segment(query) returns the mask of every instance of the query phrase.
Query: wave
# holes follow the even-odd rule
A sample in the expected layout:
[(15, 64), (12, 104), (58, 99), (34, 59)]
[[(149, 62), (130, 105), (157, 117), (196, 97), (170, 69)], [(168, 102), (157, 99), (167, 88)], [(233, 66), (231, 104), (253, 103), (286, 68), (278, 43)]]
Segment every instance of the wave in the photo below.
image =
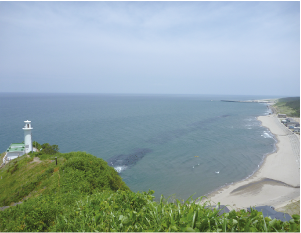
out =
[(273, 134), (269, 131), (264, 131), (263, 134), (261, 134), (262, 137), (267, 138), (273, 138), (274, 140), (274, 138)]
[(118, 172), (119, 173), (120, 173), (128, 167), (126, 166), (117, 166), (113, 168)]

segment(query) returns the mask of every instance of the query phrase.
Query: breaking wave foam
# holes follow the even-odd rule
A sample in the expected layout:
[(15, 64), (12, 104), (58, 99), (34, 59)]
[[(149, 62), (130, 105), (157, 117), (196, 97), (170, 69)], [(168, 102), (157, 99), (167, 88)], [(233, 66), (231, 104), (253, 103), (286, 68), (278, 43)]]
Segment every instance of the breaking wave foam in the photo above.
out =
[(265, 130), (261, 136), (265, 138), (275, 138), (273, 136), (270, 132), (266, 131)]
[(118, 166), (113, 168), (115, 169), (118, 173), (119, 173), (127, 168), (126, 166)]

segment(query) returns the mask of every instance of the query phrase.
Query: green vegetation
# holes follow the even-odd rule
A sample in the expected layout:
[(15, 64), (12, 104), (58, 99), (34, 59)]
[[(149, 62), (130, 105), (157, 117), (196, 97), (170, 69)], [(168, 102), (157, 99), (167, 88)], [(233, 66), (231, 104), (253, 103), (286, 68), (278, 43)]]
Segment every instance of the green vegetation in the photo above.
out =
[(38, 148), (36, 149), (41, 150), (42, 147), (38, 142), (34, 141), (33, 140), (33, 144), (32, 142), (33, 147)]
[[(158, 203), (154, 201), (153, 191), (133, 193), (122, 180), (116, 171), (103, 160), (87, 153), (81, 152), (46, 154), (43, 149), (44, 153), (37, 152), (31, 153), (29, 157), (25, 155), (14, 160), (0, 169), (0, 206), (12, 205), (0, 213), (0, 231), (111, 231), (216, 231), (262, 231), (266, 232), (275, 231), (300, 231), (300, 215), (293, 215), (293, 219), (288, 222), (284, 222), (263, 217), (261, 212), (253, 210), (249, 213), (243, 210), (218, 215), (218, 210), (206, 208), (207, 203), (200, 205), (190, 198), (186, 201), (180, 200), (168, 201), (162, 197)], [(20, 201), (24, 203), (14, 206), (12, 204)], [(58, 164), (56, 166), (55, 157), (57, 157)]]
[(41, 145), (38, 142), (34, 141), (33, 144), (33, 146), (39, 150), (39, 155), (44, 154), (52, 155), (58, 153), (59, 151), (58, 145), (50, 145), (49, 143), (45, 143)]
[(7, 152), (3, 152), (0, 156), (0, 165), (1, 165), (4, 157), (6, 153)]
[(286, 114), (287, 116), (294, 117), (300, 117), (300, 97), (290, 97), (286, 98), (280, 98), (274, 106), (276, 109), (278, 113)]

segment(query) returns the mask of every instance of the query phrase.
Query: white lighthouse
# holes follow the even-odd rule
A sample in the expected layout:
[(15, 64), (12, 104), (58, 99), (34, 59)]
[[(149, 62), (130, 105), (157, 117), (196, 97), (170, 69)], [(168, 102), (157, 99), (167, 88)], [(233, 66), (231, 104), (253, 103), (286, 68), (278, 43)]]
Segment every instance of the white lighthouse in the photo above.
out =
[(31, 121), (27, 121), (29, 120), (23, 122), (25, 122), (25, 125), (23, 129), (24, 131), (24, 139), (25, 149), (25, 153), (28, 153), (33, 150), (32, 144), (32, 140), (31, 131), (33, 128), (31, 126)]

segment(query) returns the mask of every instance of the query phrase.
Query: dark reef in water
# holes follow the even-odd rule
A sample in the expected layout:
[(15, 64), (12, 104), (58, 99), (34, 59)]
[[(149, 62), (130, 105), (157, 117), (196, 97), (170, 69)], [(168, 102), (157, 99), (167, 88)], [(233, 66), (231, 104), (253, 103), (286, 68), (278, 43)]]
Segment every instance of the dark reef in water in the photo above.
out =
[(108, 162), (108, 165), (113, 167), (124, 166), (129, 167), (134, 165), (140, 160), (148, 153), (152, 152), (152, 150), (147, 148), (137, 148), (139, 149), (135, 149), (132, 153), (128, 154), (122, 154), (111, 157), (107, 162)]
[[(229, 117), (230, 115), (227, 114), (219, 116), (213, 117), (192, 123), (187, 125), (187, 128), (181, 128), (168, 131), (166, 131), (154, 137), (147, 140), (146, 142), (156, 144), (163, 144), (173, 140), (177, 138), (179, 138), (189, 133), (202, 129), (205, 130), (208, 125), (213, 123), (221, 118)], [(116, 155), (107, 160), (109, 166), (113, 167), (116, 169), (118, 167), (125, 167), (129, 168), (129, 167), (133, 166), (147, 154), (153, 151), (152, 149), (146, 148), (137, 148), (139, 149), (135, 149), (132, 153)], [(116, 171), (121, 172), (122, 169), (119, 169)]]

